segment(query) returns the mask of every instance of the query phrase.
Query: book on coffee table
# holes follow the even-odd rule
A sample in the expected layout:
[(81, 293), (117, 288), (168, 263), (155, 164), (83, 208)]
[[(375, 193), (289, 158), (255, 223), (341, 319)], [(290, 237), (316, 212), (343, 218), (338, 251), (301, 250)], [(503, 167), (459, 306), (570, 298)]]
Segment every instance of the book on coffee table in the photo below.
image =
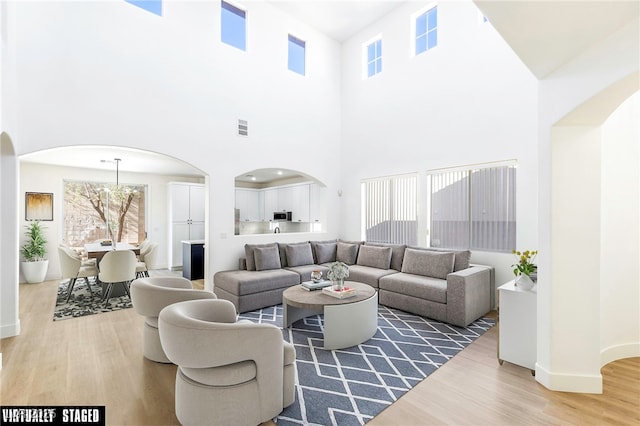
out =
[(305, 281), (301, 283), (301, 287), (306, 290), (308, 291), (319, 290), (328, 286), (332, 285), (332, 282), (329, 280), (324, 280), (317, 282), (309, 281)]
[(351, 297), (356, 295), (356, 291), (354, 288), (346, 287), (345, 287), (341, 290), (335, 290), (330, 286), (322, 289), (323, 294), (326, 294), (333, 297), (340, 299)]

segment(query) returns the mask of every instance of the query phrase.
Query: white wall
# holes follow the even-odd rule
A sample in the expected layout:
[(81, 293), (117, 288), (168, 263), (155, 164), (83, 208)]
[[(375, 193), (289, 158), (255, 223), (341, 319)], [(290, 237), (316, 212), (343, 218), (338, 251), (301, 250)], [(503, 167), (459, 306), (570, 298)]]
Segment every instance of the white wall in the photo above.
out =
[[(84, 168), (51, 166), (31, 163), (22, 161), (20, 169), (20, 194), (27, 192), (53, 192), (54, 206), (54, 221), (42, 222), (48, 242), (47, 246), (49, 263), (48, 273), (46, 279), (59, 279), (61, 274), (57, 249), (58, 245), (63, 242), (64, 228), (64, 181), (112, 182), (115, 178), (114, 172)], [(146, 228), (148, 239), (158, 243), (160, 248), (157, 260), (157, 269), (163, 269), (168, 267), (168, 259), (167, 255), (169, 246), (168, 237), (169, 219), (167, 183), (172, 181), (203, 182), (203, 179), (164, 175), (154, 175), (142, 173), (119, 172), (119, 181), (123, 184), (139, 184), (147, 186), (146, 201), (147, 205)], [(29, 223), (24, 220), (25, 214), (24, 198), (19, 203), (19, 214), (21, 230)], [(22, 232), (20, 238), (20, 246), (24, 243), (25, 238)]]
[(600, 336), (601, 364), (624, 357), (640, 354), (640, 279), (638, 275), (640, 254), (639, 201), (637, 195), (640, 190), (640, 92), (636, 92), (615, 111), (602, 126), (602, 154), (601, 237), (600, 309), (601, 313)]
[[(233, 237), (234, 177), (247, 171), (260, 168), (282, 168), (296, 170), (318, 179), (328, 186), (328, 192), (335, 195), (340, 175), (331, 165), (340, 143), (340, 47), (338, 43), (290, 17), (267, 2), (251, 1), (239, 4), (248, 7), (248, 52), (243, 52), (220, 42), (220, 2), (165, 2), (163, 16), (159, 17), (125, 2), (54, 2), (22, 2), (9, 5), (15, 10), (17, 33), (10, 46), (17, 54), (19, 132), (14, 138), (18, 154), (67, 145), (121, 145), (163, 153), (186, 161), (206, 173), (210, 187), (208, 209), (206, 280), (210, 281), (214, 271), (235, 267), (246, 241), (272, 240), (276, 237)], [(287, 37), (288, 31), (307, 42), (307, 77), (287, 71)], [(339, 213), (337, 197), (327, 197), (328, 231), (319, 237), (336, 236)], [(234, 135), (238, 118), (249, 120), (249, 138)]]
[[(638, 45), (640, 24), (637, 19), (580, 54), (540, 82), (539, 89), (539, 242), (540, 246), (538, 284), (538, 349), (535, 379), (552, 390), (599, 393), (603, 388), (600, 374), (601, 354), (600, 319), (609, 312), (601, 311), (600, 269), (609, 261), (600, 262), (613, 253), (603, 253), (600, 246), (601, 222), (595, 216), (601, 213), (601, 203), (591, 203), (581, 187), (569, 186), (561, 190), (557, 188), (553, 171), (571, 170), (585, 161), (585, 154), (578, 146), (567, 156), (555, 158), (556, 154), (566, 151), (564, 144), (573, 145), (579, 127), (591, 132), (601, 145), (601, 125), (614, 109), (639, 89), (640, 50)], [(560, 218), (576, 213), (571, 202), (598, 211), (584, 210), (588, 220), (574, 224), (573, 235), (592, 235), (590, 242), (580, 238), (572, 239), (568, 233), (558, 232), (564, 223)], [(586, 266), (587, 271), (597, 273), (596, 278), (567, 273), (570, 266), (579, 267), (573, 247), (579, 250), (585, 261), (579, 262), (581, 269), (586, 262), (594, 261), (598, 264)], [(638, 316), (637, 307), (625, 305), (616, 307), (619, 311), (617, 318), (606, 319), (603, 327), (609, 329), (614, 325), (607, 321)], [(601, 198), (600, 190), (592, 191), (593, 198)], [(627, 323), (617, 323), (614, 327), (628, 327)], [(560, 205), (554, 204), (554, 200), (566, 200)], [(602, 171), (594, 170), (595, 175), (601, 175)], [(586, 280), (587, 286), (579, 285)], [(598, 156), (597, 164), (603, 159)], [(577, 318), (586, 319), (580, 323)]]
[[(410, 56), (410, 16), (430, 2), (408, 2), (343, 44), (342, 63), (343, 145), (342, 149), (343, 195), (341, 236), (350, 239), (360, 239), (360, 181), (366, 178), (419, 171), (422, 208), (426, 200), (426, 170), (514, 159), (518, 160), (517, 183), (517, 246), (523, 249), (537, 249), (537, 81), (488, 22), (479, 25), (477, 8), (470, 2), (438, 2), (438, 47), (415, 57)], [(382, 34), (383, 72), (369, 79), (362, 80), (362, 45), (378, 34)], [(513, 257), (502, 253), (473, 253), (472, 262), (496, 265), (496, 284), (513, 279), (512, 269)], [(426, 244), (428, 224), (424, 216), (419, 223), (419, 244)]]

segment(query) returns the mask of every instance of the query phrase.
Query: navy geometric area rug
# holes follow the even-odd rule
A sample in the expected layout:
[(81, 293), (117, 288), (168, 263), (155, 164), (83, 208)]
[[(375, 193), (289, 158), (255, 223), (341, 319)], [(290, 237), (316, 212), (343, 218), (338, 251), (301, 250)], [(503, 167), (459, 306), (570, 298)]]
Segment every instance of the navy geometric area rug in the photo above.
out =
[[(465, 327), (458, 327), (379, 305), (378, 313), (378, 329), (373, 338), (357, 346), (335, 350), (323, 350), (323, 315), (317, 315), (295, 322), (291, 328), (283, 330), (283, 339), (294, 344), (296, 351), (296, 400), (275, 419), (277, 425), (363, 425), (479, 337), (496, 324), (494, 319), (482, 318)], [(240, 314), (240, 318), (282, 327), (282, 305)]]

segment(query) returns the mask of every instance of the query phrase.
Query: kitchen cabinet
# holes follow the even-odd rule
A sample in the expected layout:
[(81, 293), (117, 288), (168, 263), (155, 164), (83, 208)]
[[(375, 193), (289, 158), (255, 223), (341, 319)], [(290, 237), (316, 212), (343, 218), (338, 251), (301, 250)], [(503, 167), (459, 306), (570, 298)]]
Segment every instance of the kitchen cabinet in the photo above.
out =
[(205, 232), (205, 188), (203, 184), (199, 184), (183, 182), (171, 182), (169, 185), (170, 221), (169, 234), (169, 240), (171, 245), (169, 265), (171, 269), (179, 269), (182, 265), (182, 241), (187, 240), (203, 240)]
[(263, 215), (265, 221), (272, 221), (274, 212), (279, 210), (278, 207), (278, 189), (267, 189), (263, 191), (264, 214)]
[(501, 365), (505, 361), (527, 368), (534, 374), (537, 354), (536, 344), (537, 320), (537, 286), (530, 290), (523, 290), (518, 288), (513, 280), (498, 288), (499, 294), (499, 326), (498, 359)]
[(287, 211), (292, 211), (292, 222), (309, 222), (309, 184), (303, 184), (290, 187), (291, 193), (291, 209)]
[(235, 189), (235, 203), (236, 207), (239, 211), (239, 221), (262, 221), (264, 215), (263, 211), (264, 199), (264, 194), (261, 190), (249, 189)]
[(313, 223), (318, 223), (323, 222), (323, 218), (325, 201), (324, 202), (325, 191), (323, 187), (316, 183), (309, 184), (309, 221)]

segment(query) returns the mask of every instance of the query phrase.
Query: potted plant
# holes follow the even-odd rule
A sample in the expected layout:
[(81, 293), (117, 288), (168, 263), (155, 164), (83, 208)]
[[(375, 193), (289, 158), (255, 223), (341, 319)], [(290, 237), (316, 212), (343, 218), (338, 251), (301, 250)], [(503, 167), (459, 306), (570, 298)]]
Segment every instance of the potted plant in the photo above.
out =
[(39, 283), (44, 281), (48, 266), (48, 261), (45, 257), (47, 252), (46, 247), (47, 242), (43, 233), (43, 228), (37, 219), (26, 226), (27, 230), (25, 234), (28, 238), (27, 242), (21, 247), (20, 251), (23, 258), (22, 269), (25, 279), (29, 283)]
[(531, 251), (527, 250), (523, 252), (513, 250), (512, 252), (517, 258), (517, 263), (511, 266), (514, 267), (513, 272), (516, 277), (516, 285), (524, 290), (528, 290), (532, 288), (534, 284), (533, 280), (531, 279), (531, 275), (537, 272), (537, 267), (535, 263), (535, 259), (538, 253), (536, 250)]

